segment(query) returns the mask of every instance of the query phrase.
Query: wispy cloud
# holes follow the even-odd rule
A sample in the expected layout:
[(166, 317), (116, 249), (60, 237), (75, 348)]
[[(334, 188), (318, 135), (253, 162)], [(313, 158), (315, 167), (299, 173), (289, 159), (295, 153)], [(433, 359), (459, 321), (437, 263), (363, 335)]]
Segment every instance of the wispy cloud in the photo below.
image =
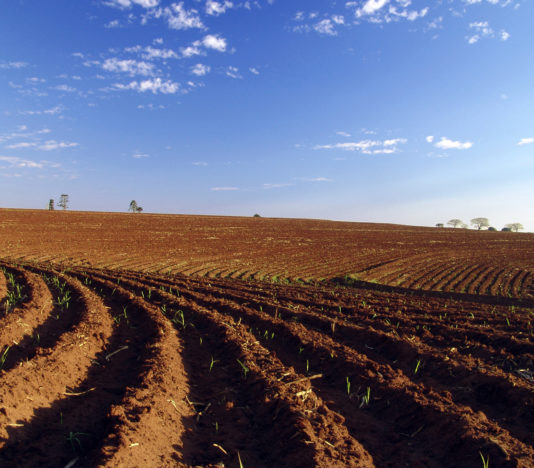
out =
[[(496, 33), (490, 26), (488, 21), (481, 21), (477, 22), (473, 22), (468, 25), (473, 34), (466, 37), (467, 42), (472, 45), (478, 42), (482, 39), (488, 38), (492, 38), (496, 37)], [(507, 41), (511, 36), (506, 30), (501, 30), (497, 36), (501, 41)]]
[(148, 91), (154, 94), (160, 93), (163, 94), (174, 94), (178, 92), (180, 87), (179, 83), (174, 82), (169, 80), (164, 81), (160, 78), (156, 78), (137, 82), (139, 81), (133, 81), (128, 84), (114, 84), (114, 89), (123, 91), (126, 90), (131, 90), (143, 93)]
[(213, 187), (209, 190), (213, 191), (217, 191), (215, 192), (222, 191), (237, 191), (240, 189), (237, 187)]
[(154, 64), (142, 61), (137, 61), (132, 59), (126, 60), (121, 60), (117, 58), (111, 58), (105, 60), (102, 64), (102, 69), (111, 72), (123, 73), (127, 73), (133, 76), (135, 75), (150, 76), (154, 74)]
[(139, 152), (137, 150), (132, 156), (132, 158), (137, 159), (143, 159), (151, 157), (148, 154)]
[(217, 16), (226, 12), (226, 11), (234, 6), (231, 1), (225, 0), (221, 2), (212, 0), (207, 0), (205, 8), (207, 14)]
[(239, 70), (237, 67), (229, 66), (226, 71), (226, 75), (232, 78), (237, 79), (241, 79), (242, 77), (240, 73), (239, 74)]
[(133, 5), (137, 5), (147, 9), (155, 7), (159, 4), (159, 0), (104, 0), (103, 4), (114, 7), (123, 8), (129, 8), (133, 6)]
[(262, 187), (265, 189), (271, 189), (282, 188), (296, 185), (292, 183), (264, 183)]
[(13, 61), (11, 62), (1, 62), (0, 65), (0, 69), (18, 69), (26, 67), (29, 65), (27, 62), (17, 61)]
[(125, 49), (126, 52), (139, 54), (142, 59), (149, 60), (160, 59), (164, 60), (171, 59), (178, 59), (179, 55), (171, 49), (157, 48), (150, 46), (143, 47), (139, 46), (129, 47)]
[(333, 182), (333, 179), (328, 178), (324, 177), (316, 177), (310, 178), (302, 177), (298, 177), (294, 179), (297, 180), (307, 182)]
[(392, 154), (398, 152), (398, 145), (407, 143), (407, 139), (403, 138), (395, 138), (397, 139), (377, 140), (363, 140), (355, 142), (345, 142), (323, 145), (317, 145), (313, 148), (317, 150), (328, 149), (338, 149), (348, 151), (359, 151), (365, 154)]
[(169, 28), (177, 30), (198, 29), (206, 29), (196, 9), (189, 9), (184, 8), (184, 1), (177, 3), (172, 3), (170, 6), (162, 8), (153, 8), (146, 13), (143, 17), (142, 23), (146, 23), (151, 18), (155, 18), (157, 19), (162, 18), (166, 20)]
[(195, 41), (189, 46), (181, 48), (180, 50), (182, 57), (187, 58), (199, 55), (205, 55), (205, 50), (210, 49), (215, 50), (221, 52), (225, 52), (227, 49), (227, 40), (219, 35), (212, 35), (210, 34), (205, 36), (200, 40)]
[(200, 64), (196, 64), (196, 65), (192, 67), (191, 72), (192, 73), (197, 76), (204, 76), (210, 72), (211, 68), (211, 67), (206, 65)]
[(60, 114), (65, 110), (64, 106), (60, 105), (47, 109), (43, 110), (34, 110), (20, 111), (19, 113), (22, 115), (56, 115)]
[(521, 146), (534, 143), (534, 138), (522, 138), (517, 144)]
[(11, 149), (24, 149), (31, 148), (37, 150), (46, 151), (50, 151), (58, 149), (72, 148), (80, 145), (78, 144), (80, 143), (51, 140), (43, 142), (20, 142), (12, 144), (6, 146), (6, 148)]
[(451, 140), (445, 137), (441, 137), (440, 141), (434, 144), (435, 147), (441, 149), (445, 150), (454, 149), (463, 150), (471, 148), (473, 145), (473, 143), (468, 141), (464, 142), (456, 141)]

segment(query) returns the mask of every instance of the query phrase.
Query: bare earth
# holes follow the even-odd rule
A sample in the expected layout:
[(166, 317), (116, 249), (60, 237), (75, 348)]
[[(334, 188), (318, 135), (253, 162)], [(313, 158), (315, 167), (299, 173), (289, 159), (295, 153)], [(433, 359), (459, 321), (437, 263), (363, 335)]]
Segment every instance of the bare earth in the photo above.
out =
[(185, 466), (224, 467), (373, 467), (479, 467), (489, 458), (491, 467), (534, 467), (534, 344), (531, 321), (534, 310), (534, 235), (308, 220), (0, 210), (0, 467)]

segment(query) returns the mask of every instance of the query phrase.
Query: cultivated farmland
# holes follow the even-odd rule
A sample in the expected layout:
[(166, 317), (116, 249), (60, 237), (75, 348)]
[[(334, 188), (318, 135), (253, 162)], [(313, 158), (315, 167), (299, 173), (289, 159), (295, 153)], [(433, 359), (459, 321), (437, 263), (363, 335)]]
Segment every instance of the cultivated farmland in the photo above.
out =
[(534, 235), (303, 220), (0, 210), (0, 466), (154, 466), (299, 467), (322, 466), (466, 466), (534, 466), (534, 345), (532, 336)]

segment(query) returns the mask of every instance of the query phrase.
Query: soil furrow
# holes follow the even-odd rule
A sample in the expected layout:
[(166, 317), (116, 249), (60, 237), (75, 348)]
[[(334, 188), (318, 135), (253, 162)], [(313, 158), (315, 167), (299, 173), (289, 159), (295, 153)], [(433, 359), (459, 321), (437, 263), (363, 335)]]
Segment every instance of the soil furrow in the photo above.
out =
[[(215, 310), (184, 299), (156, 289), (151, 295), (153, 299), (157, 297), (164, 301), (175, 303), (188, 316), (195, 326), (214, 336), (221, 343), (227, 343), (227, 354), (232, 355), (248, 368), (244, 388), (236, 390), (250, 411), (248, 417), (253, 419), (248, 428), (255, 431), (244, 440), (250, 445), (250, 449), (261, 461), (260, 466), (270, 466), (278, 460), (282, 460), (290, 466), (372, 466), (371, 459), (357, 442), (351, 438), (342, 424), (343, 419), (331, 411), (310, 389), (307, 379), (282, 365), (274, 356), (270, 355), (244, 327), (227, 316), (223, 316)], [(279, 381), (281, 376), (287, 381), (297, 381), (294, 387)], [(277, 426), (272, 424), (273, 413), (280, 422)], [(240, 363), (233, 362), (233, 368), (242, 371)], [(343, 447), (344, 454), (338, 451), (335, 447)], [(242, 449), (241, 454), (247, 454), (247, 446)], [(304, 392), (304, 398), (297, 396), (298, 392)], [(286, 443), (282, 445), (280, 438), (283, 433), (282, 438)], [(277, 451), (273, 449), (275, 445), (279, 446)], [(252, 462), (251, 466), (258, 466)]]

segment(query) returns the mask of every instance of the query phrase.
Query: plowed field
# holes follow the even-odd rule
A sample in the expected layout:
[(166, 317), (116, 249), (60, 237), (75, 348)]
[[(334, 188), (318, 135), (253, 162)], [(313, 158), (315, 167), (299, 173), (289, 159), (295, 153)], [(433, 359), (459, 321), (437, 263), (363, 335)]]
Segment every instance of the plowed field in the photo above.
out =
[[(354, 466), (481, 467), (487, 459), (492, 467), (534, 466), (534, 346), (531, 321), (534, 306), (530, 286), (533, 235), (456, 232), (429, 229), (314, 221), (9, 211), (0, 211), (0, 467), (184, 466), (269, 467)], [(413, 280), (398, 283), (401, 267)], [(453, 263), (459, 265), (456, 280), (452, 276)], [(511, 276), (495, 271), (520, 271)], [(280, 284), (299, 280), (309, 284)]]

